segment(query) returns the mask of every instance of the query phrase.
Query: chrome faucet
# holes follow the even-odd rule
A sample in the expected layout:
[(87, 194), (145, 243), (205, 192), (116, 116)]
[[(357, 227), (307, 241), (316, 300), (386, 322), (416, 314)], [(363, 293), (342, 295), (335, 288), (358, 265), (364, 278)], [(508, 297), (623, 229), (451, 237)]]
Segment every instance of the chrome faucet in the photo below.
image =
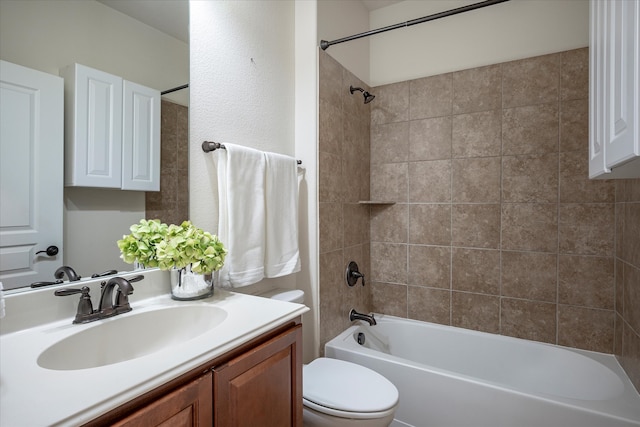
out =
[(377, 324), (373, 314), (370, 315), (359, 313), (353, 309), (351, 309), (349, 313), (349, 320), (353, 322), (353, 321), (358, 320), (362, 320), (367, 322), (372, 326)]
[(134, 289), (130, 282), (136, 282), (142, 280), (145, 276), (139, 275), (127, 280), (121, 277), (115, 277), (106, 282), (101, 282), (101, 296), (97, 311), (94, 310), (92, 304), (87, 285), (80, 289), (73, 289), (73, 288), (57, 290), (53, 293), (57, 296), (66, 296), (81, 293), (76, 315), (73, 323), (86, 323), (110, 317), (127, 312), (132, 310), (128, 300), (128, 295), (132, 294)]
[(81, 278), (75, 271), (72, 267), (68, 266), (61, 266), (55, 271), (54, 275), (56, 279), (62, 279), (66, 273), (68, 278), (71, 282), (75, 281), (79, 281)]

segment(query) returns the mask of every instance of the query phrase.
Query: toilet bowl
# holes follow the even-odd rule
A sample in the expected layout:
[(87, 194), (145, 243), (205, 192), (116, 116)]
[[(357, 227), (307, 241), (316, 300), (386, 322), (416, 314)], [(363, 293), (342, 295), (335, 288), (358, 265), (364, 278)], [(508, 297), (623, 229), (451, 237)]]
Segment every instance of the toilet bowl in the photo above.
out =
[[(342, 360), (321, 357), (303, 366), (303, 427), (388, 427), (393, 420), (399, 401), (399, 394), (397, 388), (383, 376), (366, 367)], [(272, 289), (257, 296), (298, 303), (304, 303), (304, 292), (300, 290), (280, 289)]]
[(398, 403), (399, 394), (397, 388), (387, 379), (371, 369), (346, 361), (328, 358), (318, 358), (303, 367), (303, 422), (305, 427), (388, 427), (393, 420)]

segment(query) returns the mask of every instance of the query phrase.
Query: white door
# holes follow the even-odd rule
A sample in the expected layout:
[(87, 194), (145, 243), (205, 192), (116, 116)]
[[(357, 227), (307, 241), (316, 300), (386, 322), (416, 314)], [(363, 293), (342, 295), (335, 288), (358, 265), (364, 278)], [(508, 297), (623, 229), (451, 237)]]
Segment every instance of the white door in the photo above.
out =
[[(63, 140), (64, 106), (63, 101), (64, 81), (60, 77), (34, 70), (4, 61), (0, 61), (0, 279), (5, 289), (21, 287), (37, 281), (53, 281), (55, 269), (62, 265), (63, 255)], [(45, 250), (53, 245), (59, 249), (56, 255), (48, 255)]]

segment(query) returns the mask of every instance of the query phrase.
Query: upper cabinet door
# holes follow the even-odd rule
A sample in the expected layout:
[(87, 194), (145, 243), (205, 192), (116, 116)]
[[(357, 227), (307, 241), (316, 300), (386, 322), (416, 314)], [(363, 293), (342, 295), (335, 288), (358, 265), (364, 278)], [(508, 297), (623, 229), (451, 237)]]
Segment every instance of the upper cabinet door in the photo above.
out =
[(64, 70), (66, 118), (65, 123), (65, 185), (70, 186), (121, 188), (122, 170), (122, 78), (78, 64), (73, 64)]
[(605, 145), (605, 125), (607, 98), (606, 83), (607, 65), (607, 45), (608, 37), (606, 37), (607, 19), (607, 4), (603, 1), (591, 0), (590, 5), (590, 46), (589, 53), (590, 57), (589, 78), (590, 89), (589, 94), (590, 111), (589, 130), (589, 175), (591, 179), (611, 172), (606, 166), (604, 149)]
[(640, 84), (639, 77), (640, 45), (640, 1), (622, 1), (618, 0), (608, 2), (608, 20), (610, 27), (607, 31), (610, 35), (608, 43), (609, 72), (606, 79), (607, 85), (605, 89), (610, 94), (608, 118), (608, 132), (606, 152), (606, 163), (609, 168), (624, 162), (640, 155), (640, 144), (638, 128), (640, 111), (638, 107)]
[(123, 121), (122, 185), (123, 190), (159, 191), (160, 187), (160, 92), (156, 90), (124, 80), (123, 85), (124, 96)]
[[(60, 77), (34, 70), (4, 61), (0, 61), (0, 266), (0, 279), (6, 289), (24, 286), (37, 281), (53, 281), (55, 269), (62, 264), (63, 254), (63, 81)], [(59, 249), (56, 255), (48, 255), (43, 252), (50, 246), (55, 246)]]
[(640, 178), (640, 1), (614, 0), (591, 0), (590, 9), (590, 147), (589, 177), (594, 178)]

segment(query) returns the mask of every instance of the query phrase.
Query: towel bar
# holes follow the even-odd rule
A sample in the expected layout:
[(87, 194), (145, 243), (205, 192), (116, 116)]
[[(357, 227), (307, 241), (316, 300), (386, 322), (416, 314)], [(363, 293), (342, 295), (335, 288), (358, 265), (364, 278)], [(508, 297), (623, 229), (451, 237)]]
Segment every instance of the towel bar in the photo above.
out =
[[(222, 144), (217, 142), (209, 141), (204, 141), (202, 144), (202, 150), (206, 153), (208, 153), (216, 150), (217, 149), (226, 149), (226, 147)], [(297, 160), (297, 164), (300, 165), (302, 164), (302, 160)]]

